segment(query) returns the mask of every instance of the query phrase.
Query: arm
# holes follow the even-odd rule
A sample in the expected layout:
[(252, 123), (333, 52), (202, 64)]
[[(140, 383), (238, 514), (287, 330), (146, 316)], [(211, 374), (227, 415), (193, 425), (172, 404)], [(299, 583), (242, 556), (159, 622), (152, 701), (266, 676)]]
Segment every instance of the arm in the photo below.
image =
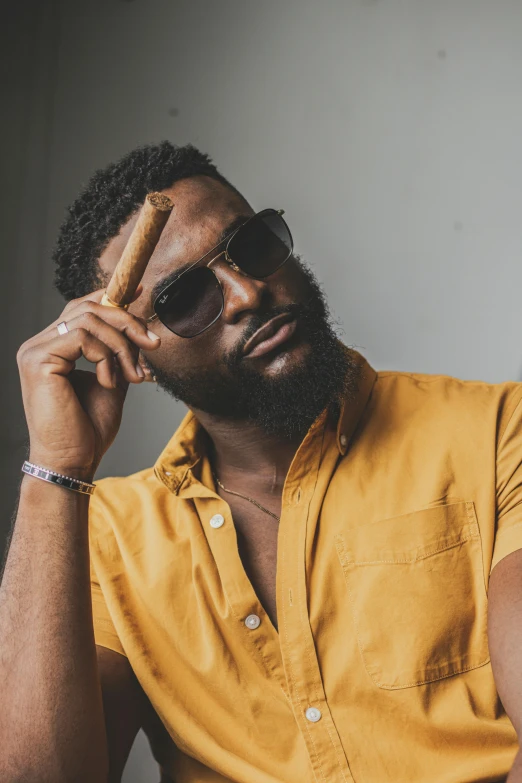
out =
[[(520, 742), (522, 738), (522, 550), (518, 550), (503, 558), (493, 569), (490, 579), (489, 590), (488, 626), (489, 645), (494, 677), (502, 703), (517, 733)], [(508, 779), (508, 783), (520, 783), (522, 779), (522, 754), (518, 753)]]
[[(59, 552), (49, 553), (45, 549), (48, 536), (27, 535), (24, 525), (25, 514), (20, 514), (10, 550), (10, 568), (3, 583), (1, 596), (6, 599), (5, 607), (0, 601), (0, 624), (6, 625), (1, 613), (6, 609), (10, 590), (20, 591), (17, 600), (19, 613), (28, 617), (14, 647), (4, 643), (0, 651), (0, 668), (7, 667), (10, 649), (18, 656), (19, 666), (11, 664), (5, 676), (10, 688), (5, 688), (0, 713), (0, 735), (3, 749), (16, 739), (23, 750), (24, 772), (19, 772), (19, 761), (3, 752), (0, 756), (0, 780), (5, 781), (18, 780), (28, 769), (48, 769), (51, 774), (44, 780), (63, 780), (59, 772), (52, 773), (55, 749), (61, 745), (67, 749), (67, 758), (60, 759), (60, 768), (66, 780), (87, 780), (119, 783), (133, 743), (142, 723), (145, 696), (126, 657), (101, 646), (94, 647), (89, 582), (89, 566), (85, 560), (86, 544), (81, 533), (88, 528), (82, 524), (77, 542), (71, 534), (70, 506), (76, 513), (86, 499), (63, 490), (61, 516), (64, 527), (60, 540)], [(53, 515), (61, 511), (52, 487), (35, 482), (31, 486), (28, 479), (22, 490), (22, 503), (33, 495), (38, 504), (39, 525), (44, 524), (44, 508), (51, 494)], [(54, 604), (50, 618), (40, 638), (30, 630), (39, 614), (45, 616), (50, 593)], [(42, 592), (32, 581), (31, 557), (50, 573)], [(16, 573), (17, 566), (25, 573), (23, 589), (16, 588), (16, 580), (9, 586), (9, 573)], [(67, 571), (53, 565), (52, 558), (56, 553)], [(37, 653), (39, 644), (47, 651), (45, 657)], [(33, 780), (41, 781), (40, 773), (35, 772)], [(73, 577), (68, 589), (67, 577)], [(67, 642), (67, 659), (63, 654)]]
[[(0, 681), (3, 685), (0, 706), (0, 779), (4, 783), (106, 783), (113, 765), (121, 765), (131, 730), (119, 734), (109, 694), (117, 692), (122, 680), (104, 666), (100, 676), (94, 638), (90, 586), (88, 520), (89, 497), (24, 475), (18, 511), (0, 590)], [(137, 347), (155, 348), (160, 342), (151, 340), (143, 323), (124, 311), (100, 306), (102, 291), (69, 304), (59, 320), (66, 320), (70, 333), (58, 336), (55, 323), (23, 345), (19, 355), (21, 383), (30, 437), (30, 461), (58, 472), (89, 481), (118, 430), (127, 384), (141, 382), (144, 374), (136, 370)], [(96, 373), (75, 371), (75, 363), (82, 355), (96, 364)], [(104, 707), (109, 711), (109, 726), (105, 732)], [(119, 363), (119, 374), (115, 374), (115, 355)]]
[(0, 680), (3, 684), (0, 712), (0, 779), (6, 783), (17, 781), (103, 781), (107, 779), (108, 757), (103, 721), (102, 699), (97, 669), (91, 610), (87, 529), (88, 498), (25, 476), (22, 485), (18, 514), (0, 592)]

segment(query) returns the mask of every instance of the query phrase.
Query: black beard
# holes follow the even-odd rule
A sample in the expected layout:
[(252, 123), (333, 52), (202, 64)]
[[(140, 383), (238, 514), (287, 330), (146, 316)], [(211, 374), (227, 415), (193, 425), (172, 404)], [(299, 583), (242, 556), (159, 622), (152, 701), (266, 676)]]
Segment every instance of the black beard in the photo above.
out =
[[(343, 344), (337, 338), (330, 313), (320, 286), (312, 272), (300, 259), (296, 259), (307, 282), (309, 293), (305, 303), (276, 307), (260, 315), (253, 315), (239, 345), (223, 357), (221, 374), (216, 368), (191, 370), (182, 374), (169, 370), (161, 370), (148, 361), (159, 387), (188, 406), (216, 416), (236, 421), (241, 420), (255, 424), (268, 434), (291, 439), (298, 437), (302, 439), (319, 414), (327, 407), (338, 413), (343, 398), (353, 398), (357, 386), (359, 373), (358, 366)], [(243, 361), (243, 349), (248, 339), (264, 324), (280, 313), (292, 313), (298, 319), (298, 330), (311, 347), (305, 359), (290, 371), (267, 377)]]

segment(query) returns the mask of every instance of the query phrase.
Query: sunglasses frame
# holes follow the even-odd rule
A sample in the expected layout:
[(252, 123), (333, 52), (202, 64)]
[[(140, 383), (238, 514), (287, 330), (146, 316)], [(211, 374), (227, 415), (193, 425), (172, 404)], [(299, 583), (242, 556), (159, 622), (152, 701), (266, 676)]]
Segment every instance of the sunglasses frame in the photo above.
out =
[[(203, 266), (207, 268), (219, 258), (224, 255), (225, 260), (234, 271), (239, 272), (255, 279), (264, 279), (272, 274), (283, 266), (293, 253), (293, 238), (289, 228), (285, 221), (283, 220), (290, 239), (290, 248), (288, 254), (283, 262), (272, 272), (262, 277), (250, 275), (239, 267), (233, 260), (228, 253), (228, 249), (233, 238), (249, 223), (253, 220), (268, 213), (274, 213), (282, 217), (285, 211), (281, 209), (277, 210), (272, 208), (267, 208), (253, 215), (212, 248), (186, 269), (163, 289), (159, 292), (154, 301), (153, 305), (154, 315), (145, 320), (147, 324), (152, 322), (158, 320), (170, 331), (179, 336), (173, 329), (165, 324), (157, 313), (156, 308), (158, 302), (166, 293), (171, 287), (178, 283), (183, 276), (198, 267), (204, 259), (226, 241), (226, 247), (206, 263)], [(184, 336), (184, 339), (190, 339), (201, 334), (213, 325), (220, 317), (224, 308), (224, 302), (225, 296), (219, 279), (213, 270), (211, 270), (216, 278), (222, 293), (222, 302), (220, 312), (213, 321), (194, 335)]]

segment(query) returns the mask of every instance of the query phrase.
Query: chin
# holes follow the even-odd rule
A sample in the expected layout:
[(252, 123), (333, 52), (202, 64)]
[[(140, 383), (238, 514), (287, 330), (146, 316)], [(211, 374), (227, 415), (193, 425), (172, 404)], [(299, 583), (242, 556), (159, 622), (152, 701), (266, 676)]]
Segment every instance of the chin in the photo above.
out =
[(270, 376), (278, 375), (283, 372), (290, 372), (294, 369), (302, 365), (307, 359), (312, 349), (310, 344), (306, 339), (302, 339), (294, 335), (289, 341), (257, 360), (260, 368), (263, 367), (263, 374)]

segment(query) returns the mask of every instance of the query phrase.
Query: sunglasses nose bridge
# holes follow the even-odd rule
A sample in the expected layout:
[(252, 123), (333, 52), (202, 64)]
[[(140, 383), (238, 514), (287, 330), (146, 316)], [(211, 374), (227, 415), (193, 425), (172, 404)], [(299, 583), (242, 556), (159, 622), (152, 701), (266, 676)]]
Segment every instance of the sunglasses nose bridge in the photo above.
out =
[(222, 251), (209, 262), (206, 265), (208, 268), (219, 258), (224, 255), (226, 263), (236, 272), (240, 273), (245, 274), (241, 269), (230, 257), (226, 249)]
[(216, 261), (223, 255), (227, 256), (227, 254), (226, 250), (223, 250), (208, 262), (206, 265), (207, 268), (210, 268), (212, 264)]
[(235, 272), (241, 272), (239, 273), (246, 274), (240, 268), (230, 257), (228, 253), (229, 252), (225, 250), (225, 258), (227, 262), (230, 266)]

